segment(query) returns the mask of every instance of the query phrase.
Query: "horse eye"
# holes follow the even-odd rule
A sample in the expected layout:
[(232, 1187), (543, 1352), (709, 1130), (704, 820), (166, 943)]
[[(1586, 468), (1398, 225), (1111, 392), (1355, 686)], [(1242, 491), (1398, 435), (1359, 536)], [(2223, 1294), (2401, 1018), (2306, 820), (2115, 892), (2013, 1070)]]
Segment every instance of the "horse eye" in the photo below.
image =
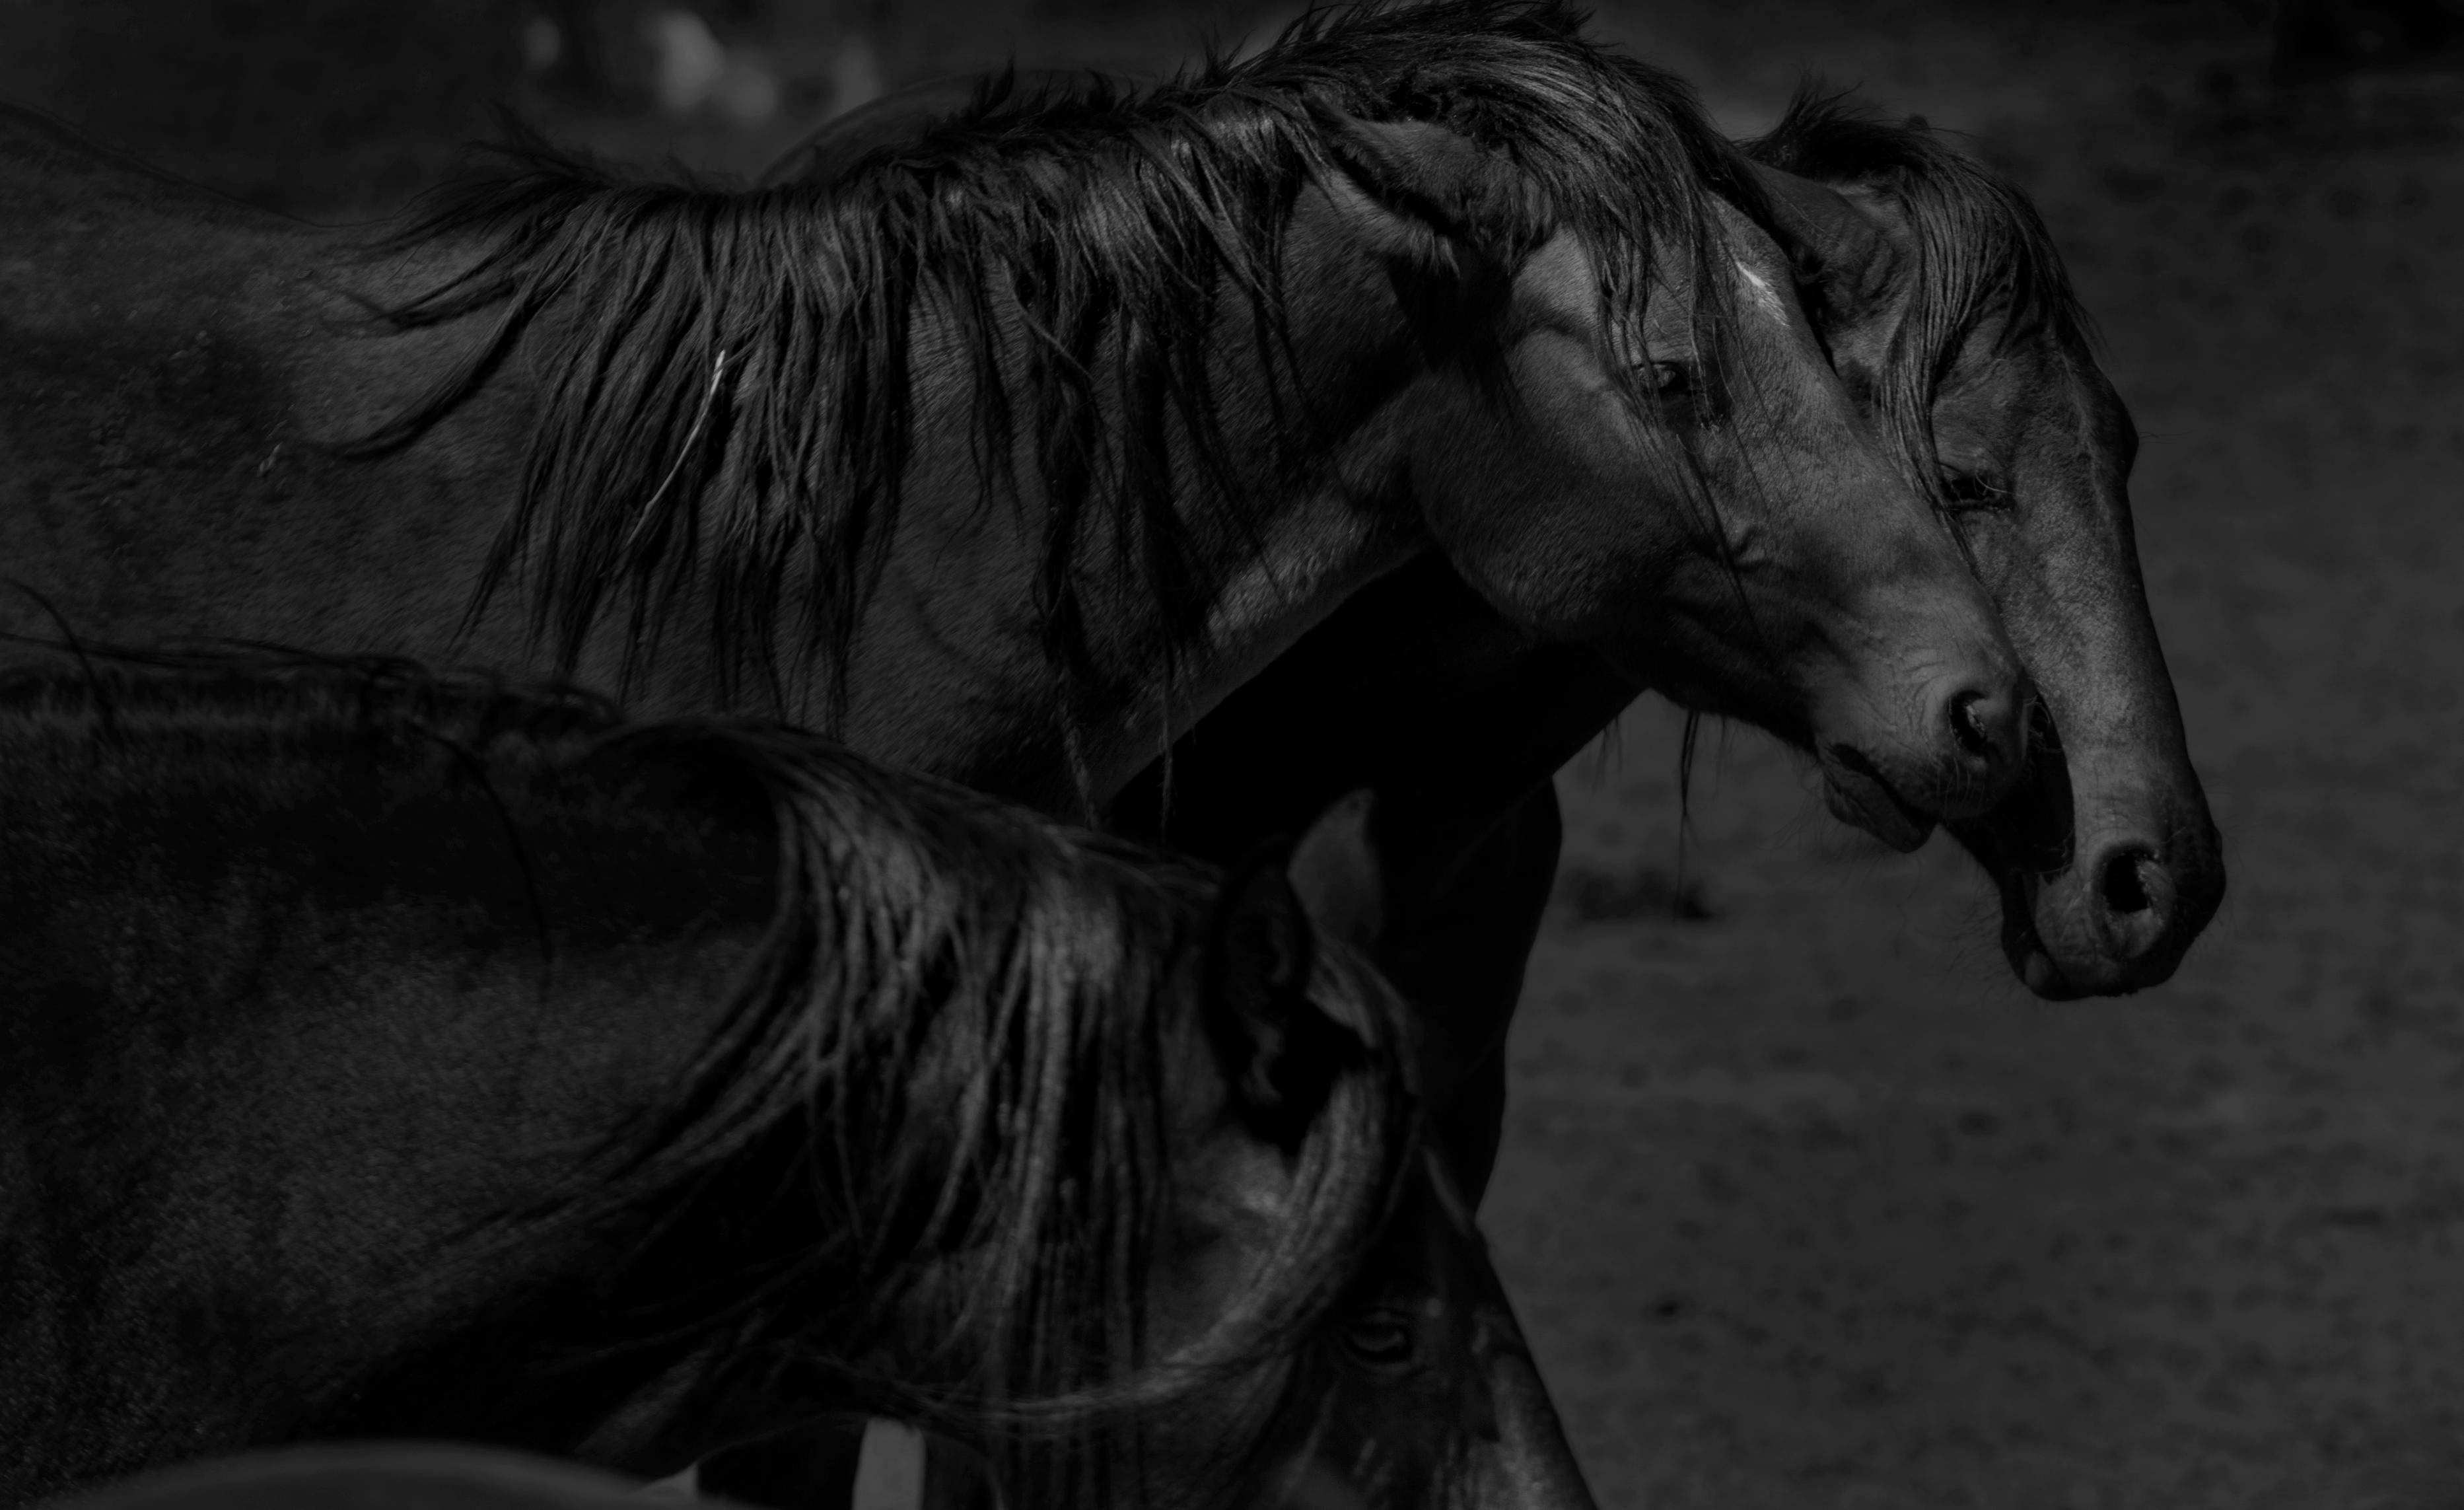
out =
[(1399, 1317), (1380, 1314), (1354, 1321), (1346, 1326), (1343, 1338), (1346, 1348), (1356, 1361), (1375, 1367), (1396, 1368), (1411, 1363), (1416, 1351), (1416, 1331), (1408, 1321)]
[(1647, 366), (1651, 390), (1658, 396), (1664, 398), (1682, 397), (1694, 392), (1698, 386), (1690, 364), (1675, 362), (1654, 361)]
[(1946, 468), (1942, 475), (1942, 491), (1945, 507), (1954, 513), (2009, 508), (2013, 501), (2013, 496), (1994, 481), (1990, 475), (1980, 472), (1963, 472)]

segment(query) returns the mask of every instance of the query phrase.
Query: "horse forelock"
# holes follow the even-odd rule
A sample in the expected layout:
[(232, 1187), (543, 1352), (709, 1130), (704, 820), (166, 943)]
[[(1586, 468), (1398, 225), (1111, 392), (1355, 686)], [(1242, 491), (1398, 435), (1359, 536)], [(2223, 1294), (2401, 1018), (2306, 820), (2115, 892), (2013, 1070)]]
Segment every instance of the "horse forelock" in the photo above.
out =
[(2084, 357), (2096, 344), (2096, 333), (2040, 215), (2024, 191), (1998, 173), (1951, 146), (1922, 122), (1886, 121), (1876, 109), (1809, 81), (1797, 91), (1778, 126), (1745, 148), (1752, 158), (1773, 167), (1819, 180), (1869, 182), (1888, 196), (1905, 219), (1914, 253), (1913, 286), (1890, 345), (1890, 368), (1881, 384), (1882, 417), (1903, 465), (1927, 497), (1938, 496), (1940, 485), (1931, 417), (1932, 402), (1970, 334), (1989, 319), (1999, 319), (2003, 344), (2042, 337)]

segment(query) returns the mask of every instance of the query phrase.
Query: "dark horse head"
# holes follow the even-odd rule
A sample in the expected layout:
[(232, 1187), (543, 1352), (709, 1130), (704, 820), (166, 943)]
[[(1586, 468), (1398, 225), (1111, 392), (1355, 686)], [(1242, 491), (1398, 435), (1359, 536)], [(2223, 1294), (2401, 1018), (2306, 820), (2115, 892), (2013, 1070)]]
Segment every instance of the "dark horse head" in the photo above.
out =
[(1408, 1188), (1404, 1205), (1349, 1300), (1304, 1361), (1312, 1381), (1299, 1395), (1312, 1408), (1307, 1448), (1285, 1471), (1275, 1510), (1418, 1510), (1424, 1506), (1515, 1507), (1520, 1510), (1590, 1510), (1593, 1501), (1468, 1207), (1441, 1155), (1429, 1148), (1425, 1176)]
[(1802, 91), (1777, 128), (1752, 146), (1780, 214), (1804, 248), (1810, 301), (1839, 370), (1873, 407), (1911, 475), (1939, 491), (2039, 689), (2048, 728), (2025, 785), (1995, 810), (1955, 822), (1952, 832), (1993, 874), (2004, 897), (2004, 944), (2013, 966), (2038, 993), (2055, 997), (2132, 990), (2166, 981), (2219, 905), (2225, 885), (2220, 840), (2190, 761), (2175, 696), (2145, 597), (2132, 534), (2127, 479), (2139, 440), (2123, 402), (2095, 362), (2089, 326), (2040, 218), (2019, 189), (1914, 124), (1882, 123), (1832, 99)]
[[(77, 672), (51, 662), (0, 682), (0, 1503), (214, 1451), (352, 1436), (433, 1436), (531, 1448), (653, 1475), (818, 1410), (911, 1415), (989, 1447), (1023, 1504), (1099, 1502), (1125, 1487), (1195, 1505), (1237, 1498), (1289, 1394), (1295, 1352), (1340, 1300), (1414, 1178), (1409, 1023), (1343, 937), (1375, 914), (1356, 814), (1230, 877), (1074, 831), (956, 788), (889, 774), (806, 734), (715, 722), (628, 725), (591, 700), (370, 666), (209, 657), (181, 670)], [(1214, 1434), (1147, 1467), (1139, 1423), (1202, 1392)]]
[[(1230, 1501), (1254, 1510), (1411, 1510), (1441, 1504), (1482, 1510), (1590, 1510), (1593, 1502), (1486, 1254), (1485, 1243), (1441, 1156), (1426, 1146), (1375, 1247), (1357, 1267), (1345, 1298), (1292, 1341), (1288, 1364), (1276, 1370), (1248, 1369), (1175, 1402), (1137, 1425), (1138, 1451), (1154, 1470), (1123, 1500), (1140, 1506), (1200, 1503), (1210, 1484), (1243, 1484)], [(1286, 867), (1311, 912), (1358, 944), (1374, 943), (1382, 918), (1383, 886), (1370, 850), (1368, 794), (1357, 793), (1332, 806), (1291, 852)], [(1206, 1183), (1228, 1192), (1244, 1182), (1229, 1178)], [(1272, 1176), (1251, 1188), (1265, 1192), (1280, 1182)], [(1224, 1458), (1225, 1444), (1238, 1445), (1239, 1459)], [(1227, 1421), (1262, 1423), (1227, 1432)]]
[[(531, 573), (535, 615), (572, 661), (633, 594), (631, 650), (676, 606), (707, 610), (722, 642), (700, 683), (776, 666), (780, 620), (802, 621), (824, 646), (913, 702), (919, 658), (1012, 618), (1001, 592), (1026, 577), (1035, 627), (1083, 743), (1068, 747), (1079, 794), (1098, 806), (1170, 739), (1366, 581), (1433, 548), (1515, 624), (1652, 675), (1681, 673), (1816, 748), (1839, 811), (1900, 843), (1992, 804), (2018, 773), (2030, 692), (1996, 618), (1948, 532), (1880, 447), (1806, 325), (1749, 171), (1674, 78), (1626, 66), (1579, 34), (1579, 15), (1553, 0), (1448, 0), (1313, 11), (1252, 58), (1217, 61), (1153, 89), (995, 87), (831, 170), (742, 192), (616, 183), (549, 158), (464, 190), (399, 245), (451, 248), (451, 276), (393, 314), (411, 326), (495, 312), (496, 333), (376, 443), (405, 439), (477, 388), (518, 344), (546, 382), (517, 515), (494, 571)], [(1034, 559), (1018, 572), (969, 542), (902, 567), (918, 599), (954, 573), (987, 584), (960, 617), (854, 633), (907, 515), (981, 522), (987, 501), (1017, 503)], [(869, 748), (924, 725), (908, 704), (879, 700), (884, 734), (849, 724)], [(1042, 788), (1020, 766), (986, 762), (961, 774), (1015, 794)], [(1039, 728), (1015, 758), (1041, 761), (1063, 744)], [(986, 702), (1044, 683), (1025, 667)]]
[[(1177, 1398), (1157, 1400), (1124, 1424), (1140, 1470), (1079, 1502), (1161, 1507), (1220, 1502), (1253, 1510), (1410, 1510), (1440, 1504), (1473, 1510), (1592, 1510), (1593, 1501), (1469, 1210), (1441, 1155), (1425, 1146), (1375, 1246), (1357, 1268), (1341, 1301), (1291, 1338), (1282, 1366), (1228, 1369)], [(1366, 856), (1368, 800), (1357, 793), (1332, 806), (1295, 847), (1271, 842), (1260, 855), (1281, 867), (1312, 917), (1354, 939), (1376, 933), (1384, 887)], [(1198, 1181), (1227, 1207), (1280, 1230), (1289, 1225), (1284, 1177), (1267, 1165), (1244, 1160)], [(960, 1503), (958, 1485), (982, 1478), (981, 1459), (964, 1462), (937, 1442), (928, 1456), (928, 1503)], [(1047, 1502), (1031, 1454), (994, 1469), (1006, 1502)], [(760, 1485), (762, 1503), (826, 1502), (827, 1473), (808, 1478), (768, 1477)], [(1223, 1295), (1182, 1290), (1190, 1325), (1202, 1325)], [(1277, 873), (1253, 861), (1236, 891)], [(1236, 1231), (1243, 1217), (1227, 1213), (1217, 1227)], [(843, 1455), (823, 1444), (820, 1458)]]

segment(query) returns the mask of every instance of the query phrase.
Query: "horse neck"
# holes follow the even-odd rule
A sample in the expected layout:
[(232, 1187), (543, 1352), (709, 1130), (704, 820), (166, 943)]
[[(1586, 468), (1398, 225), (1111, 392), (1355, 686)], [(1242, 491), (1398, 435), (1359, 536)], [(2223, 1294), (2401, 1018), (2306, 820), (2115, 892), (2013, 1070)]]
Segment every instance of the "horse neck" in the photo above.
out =
[[(1034, 643), (1035, 552), (1049, 513), (1025, 436), (1017, 450), (1018, 511), (992, 505), (962, 436), (973, 395), (964, 381), (937, 383), (919, 394), (916, 454), (885, 588), (865, 623), (843, 734), (867, 753), (948, 775), (1016, 799), (1068, 811), (1090, 799), (1098, 810), (1137, 768), (1356, 590), (1427, 544), (1403, 479), (1409, 410), (1422, 382), (1442, 380), (1415, 366), (1409, 331), (1381, 269), (1343, 233), (1324, 194), (1305, 189), (1285, 237), (1289, 344), (1264, 353), (1245, 295), (1226, 286), (1206, 354), (1231, 475), (1208, 480), (1185, 426), (1174, 424), (1172, 509), (1192, 544), (1195, 582), (1205, 585), (1195, 635), (1177, 635), (1158, 598), (1139, 578), (1136, 542), (1107, 518), (1088, 521), (1077, 558), (1090, 684), (1070, 688)], [(1104, 393), (1108, 416), (1117, 414), (1116, 392)]]
[[(1143, 769), (1114, 806), (1114, 823), (1220, 863), (1236, 861), (1264, 833), (1298, 831), (1345, 792), (1365, 787), (1377, 791), (1380, 854), (1397, 885), (1431, 883), (1509, 807), (1600, 734), (1640, 689), (1583, 647), (1541, 641), (1489, 606), (1437, 553), (1426, 553), (1347, 600), (1267, 668), (1231, 693), (1169, 757)], [(1308, 742), (1309, 761), (1280, 758), (1297, 737)]]

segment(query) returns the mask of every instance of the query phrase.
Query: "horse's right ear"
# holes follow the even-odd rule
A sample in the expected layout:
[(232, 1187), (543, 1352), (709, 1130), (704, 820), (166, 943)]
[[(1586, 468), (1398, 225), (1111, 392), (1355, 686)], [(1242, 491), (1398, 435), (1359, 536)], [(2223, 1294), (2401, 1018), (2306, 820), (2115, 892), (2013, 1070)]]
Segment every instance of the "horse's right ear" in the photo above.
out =
[(1511, 163), (1445, 126), (1424, 121), (1369, 122), (1318, 106), (1314, 111), (1328, 150), (1345, 182), (1325, 187), (1351, 214), (1372, 248), (1398, 273), (1462, 285), (1509, 277), (1525, 256), (1549, 235), (1552, 222), (1538, 186)]
[(1313, 1003), (1308, 989), (1321, 939), (1337, 939), (1362, 949), (1373, 944), (1382, 913), (1382, 888), (1368, 835), (1369, 797), (1362, 791), (1335, 803), (1296, 844), (1270, 843), (1228, 877), (1214, 921), (1207, 970), (1206, 1023), (1237, 1113), (1261, 1136), (1293, 1151), (1323, 1106), (1336, 1077), (1364, 1061), (1362, 1039)]
[(1374, 794), (1364, 788), (1330, 805), (1296, 844), (1287, 867), (1287, 877), (1312, 925), (1321, 937), (1336, 938), (1363, 953), (1375, 947), (1383, 923), (1383, 875), (1370, 832)]
[(1814, 283), (1825, 302), (1841, 319), (1858, 319), (1888, 299), (1902, 280), (1902, 252), (1893, 232), (1893, 221), (1877, 189), (1856, 186), (1842, 188), (1759, 166), (1753, 169), (1772, 210), (1773, 229), (1798, 266), (1800, 280)]

